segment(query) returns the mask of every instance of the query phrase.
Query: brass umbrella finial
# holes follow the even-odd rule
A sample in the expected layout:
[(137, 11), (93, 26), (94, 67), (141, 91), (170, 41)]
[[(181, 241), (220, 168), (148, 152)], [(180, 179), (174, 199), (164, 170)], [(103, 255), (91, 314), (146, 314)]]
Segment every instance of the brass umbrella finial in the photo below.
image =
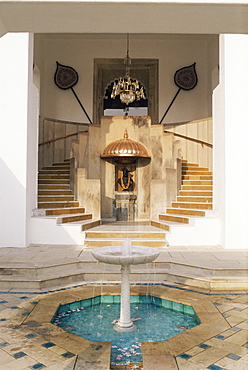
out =
[(132, 140), (128, 138), (128, 133), (127, 128), (124, 133), (124, 138), (111, 143), (105, 148), (103, 153), (101, 157), (104, 159), (107, 158), (129, 157), (138, 158), (150, 158), (146, 148), (140, 143)]

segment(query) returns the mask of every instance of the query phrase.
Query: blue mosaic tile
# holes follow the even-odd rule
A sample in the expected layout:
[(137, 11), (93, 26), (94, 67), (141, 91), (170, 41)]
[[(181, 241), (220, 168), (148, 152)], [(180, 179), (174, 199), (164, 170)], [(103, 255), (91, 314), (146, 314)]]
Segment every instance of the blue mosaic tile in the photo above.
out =
[(21, 325), (15, 325), (11, 328), (13, 329), (17, 329), (21, 328)]
[(37, 335), (38, 334), (31, 333), (29, 334), (27, 334), (26, 337), (30, 339), (36, 337)]
[(233, 327), (229, 329), (237, 332), (241, 330), (241, 329), (236, 327)]
[(19, 307), (17, 306), (12, 306), (14, 307), (10, 307), (10, 309), (19, 309)]
[[(101, 297), (99, 296), (95, 297), (93, 297), (92, 300), (92, 305), (99, 305), (101, 301)], [(113, 299), (115, 302), (114, 296)]]
[(32, 304), (38, 304), (38, 301), (32, 301), (34, 302), (29, 302)]
[(108, 304), (113, 304), (113, 296), (101, 296), (101, 303)]
[(246, 323), (248, 323), (248, 320), (243, 321)]
[(23, 297), (19, 297), (19, 299), (26, 299), (30, 297), (25, 296), (21, 296)]
[(183, 305), (183, 313), (191, 315), (194, 315), (195, 313), (194, 309), (193, 308), (193, 307), (187, 305)]
[(215, 338), (222, 340), (226, 339), (226, 336), (220, 335), (216, 335)]
[(81, 306), (81, 302), (79, 301), (71, 303), (69, 305), (70, 310), (75, 310), (80, 308)]
[(1, 342), (0, 344), (0, 348), (3, 348), (9, 345), (11, 345), (7, 342)]
[(224, 317), (229, 317), (231, 315), (224, 313), (221, 315)]
[(9, 319), (3, 318), (1, 318), (0, 321), (3, 321), (1, 322), (6, 321)]
[(46, 366), (40, 363), (38, 363), (32, 366), (30, 366), (31, 369), (38, 370), (46, 367)]
[(21, 351), (22, 352), (18, 352), (14, 354), (13, 355), (14, 358), (18, 359), (23, 357), (26, 356), (26, 353), (25, 353)]
[(82, 300), (81, 303), (81, 308), (85, 308), (93, 306), (92, 305), (92, 300), (90, 299), (84, 299), (86, 300)]
[(203, 343), (197, 346), (200, 348), (205, 349), (207, 349), (211, 347), (211, 346)]
[(152, 302), (151, 303), (159, 307), (161, 307), (162, 303), (162, 302), (161, 298), (157, 297), (152, 296), (154, 297), (152, 297)]
[(242, 346), (246, 348), (248, 348), (248, 342), (243, 345)]
[(121, 298), (118, 294), (117, 296), (113, 296), (113, 301), (114, 303), (118, 303), (119, 304), (121, 300)]
[(236, 308), (238, 307), (234, 308), (234, 310), (238, 311), (242, 311), (242, 309), (240, 308)]
[(25, 312), (21, 314), (24, 316), (27, 316), (31, 313), (29, 312)]
[(60, 355), (63, 356), (64, 358), (68, 358), (67, 359), (72, 357), (76, 355), (70, 352), (68, 352)]
[(211, 365), (206, 369), (215, 370), (219, 370), (223, 369), (223, 368), (217, 365)]
[(140, 304), (140, 297), (138, 296), (130, 296), (130, 303), (136, 304)]
[(176, 302), (172, 302), (172, 308), (174, 311), (181, 312), (182, 314), (183, 310), (183, 305), (180, 303)]
[(237, 360), (241, 358), (240, 356), (233, 354), (229, 354), (225, 357), (227, 357), (233, 360)]
[(192, 357), (192, 356), (185, 353), (183, 353), (177, 356), (187, 360)]
[(1, 302), (0, 300), (0, 304), (9, 303), (7, 301), (3, 300)]
[(172, 309), (172, 301), (167, 300), (163, 299), (161, 300), (161, 304), (163, 308)]
[(232, 300), (232, 298), (225, 298), (225, 300), (233, 301)]
[(221, 303), (214, 302), (213, 304), (217, 306), (222, 305)]
[(47, 343), (42, 344), (43, 347), (48, 348), (55, 346), (55, 344), (51, 342), (47, 342)]
[[(140, 303), (145, 304), (150, 304), (151, 300), (151, 296), (140, 296)], [(164, 301), (166, 300), (162, 300), (162, 304), (163, 306), (163, 301)]]

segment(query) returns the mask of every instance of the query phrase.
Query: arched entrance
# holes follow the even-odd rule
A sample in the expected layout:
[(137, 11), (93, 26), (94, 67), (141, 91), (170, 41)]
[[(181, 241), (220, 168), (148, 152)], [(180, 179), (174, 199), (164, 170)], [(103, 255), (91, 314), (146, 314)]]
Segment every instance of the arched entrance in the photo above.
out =
[[(122, 59), (94, 59), (94, 90), (93, 113), (93, 122), (100, 124), (101, 117), (104, 116), (104, 109), (112, 105), (116, 104), (117, 109), (121, 109), (120, 105), (115, 98), (112, 103), (106, 102), (104, 98), (109, 87), (114, 80), (125, 74), (125, 66)], [(148, 100), (141, 103), (142, 98), (138, 103), (138, 107), (146, 106), (147, 103), (147, 112), (146, 116), (150, 116), (152, 123), (158, 123), (158, 59), (132, 59), (132, 63), (131, 67), (130, 76), (142, 82), (142, 84), (145, 88)], [(129, 107), (137, 107), (135, 102)], [(125, 107), (124, 103), (122, 109), (126, 108)]]

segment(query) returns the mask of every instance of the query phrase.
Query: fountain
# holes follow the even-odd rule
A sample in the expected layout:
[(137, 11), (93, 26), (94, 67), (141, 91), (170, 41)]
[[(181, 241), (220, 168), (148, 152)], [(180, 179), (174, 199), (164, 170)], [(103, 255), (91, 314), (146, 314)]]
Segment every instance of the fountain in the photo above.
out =
[(149, 263), (155, 260), (158, 256), (160, 252), (156, 248), (141, 246), (131, 246), (131, 240), (127, 238), (124, 241), (122, 246), (111, 246), (96, 248), (92, 251), (92, 255), (99, 261), (104, 263), (111, 264), (121, 265), (121, 297), (120, 318), (114, 326), (114, 330), (118, 332), (127, 332), (135, 330), (136, 326), (131, 319), (130, 314), (130, 265), (140, 264), (144, 264)]

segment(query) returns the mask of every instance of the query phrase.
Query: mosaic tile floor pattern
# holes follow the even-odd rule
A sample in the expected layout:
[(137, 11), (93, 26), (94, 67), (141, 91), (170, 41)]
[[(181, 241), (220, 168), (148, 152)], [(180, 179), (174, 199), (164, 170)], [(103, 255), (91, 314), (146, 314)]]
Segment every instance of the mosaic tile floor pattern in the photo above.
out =
[[(76, 353), (68, 351), (62, 346), (55, 345), (52, 341), (48, 341), (39, 335), (29, 328), (22, 325), (25, 319), (37, 304), (42, 295), (36, 294), (28, 294), (0, 293), (0, 370), (19, 370), (38, 369), (59, 370), (73, 370), (76, 360)], [(177, 365), (179, 370), (202, 370), (206, 369), (215, 370), (247, 370), (248, 366), (248, 295), (232, 295), (228, 296), (224, 295), (212, 296), (208, 298), (229, 324), (230, 328), (224, 331), (187, 351), (176, 356)], [(140, 363), (130, 364), (124, 366), (119, 366), (118, 369), (140, 369)]]

